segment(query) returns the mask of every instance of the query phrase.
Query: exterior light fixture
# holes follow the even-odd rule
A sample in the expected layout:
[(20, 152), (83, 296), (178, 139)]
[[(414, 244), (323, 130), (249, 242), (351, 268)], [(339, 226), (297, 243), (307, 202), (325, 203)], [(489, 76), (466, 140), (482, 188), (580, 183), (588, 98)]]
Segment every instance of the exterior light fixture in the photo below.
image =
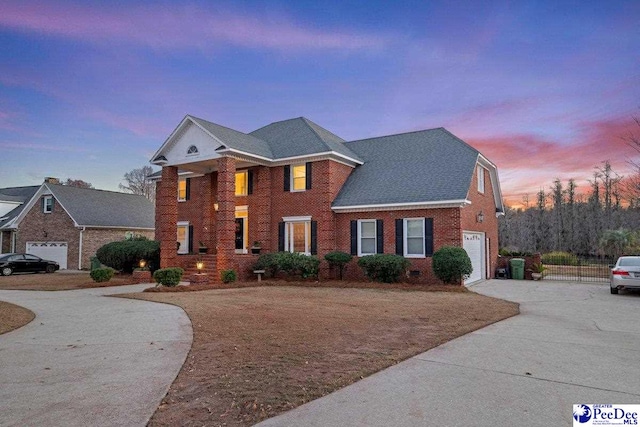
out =
[(484, 220), (484, 216), (483, 211), (480, 211), (477, 216), (477, 221), (478, 223), (482, 223)]
[(196, 263), (196, 267), (199, 273), (201, 272), (204, 267), (204, 262), (202, 261), (197, 261)]
[(147, 263), (146, 262), (144, 259), (141, 259), (139, 262), (139, 266), (142, 270), (143, 269), (145, 268)]

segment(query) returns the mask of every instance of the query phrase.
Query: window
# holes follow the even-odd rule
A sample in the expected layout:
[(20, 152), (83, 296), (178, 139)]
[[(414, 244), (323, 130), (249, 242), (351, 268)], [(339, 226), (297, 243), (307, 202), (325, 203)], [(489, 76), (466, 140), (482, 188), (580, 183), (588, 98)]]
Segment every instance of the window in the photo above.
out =
[(178, 185), (178, 201), (186, 201), (187, 199), (187, 179), (185, 178), (179, 178)]
[(189, 253), (189, 222), (178, 222), (177, 227), (177, 254), (185, 254)]
[(376, 220), (358, 220), (358, 256), (360, 256), (376, 254), (377, 245)]
[(424, 218), (416, 218), (414, 219), (404, 219), (404, 257), (425, 257), (425, 235)]
[(44, 196), (43, 201), (43, 212), (46, 213), (51, 213), (53, 210), (53, 196), (48, 195), (50, 196)]
[(198, 154), (198, 149), (195, 145), (191, 145), (188, 149), (187, 151), (187, 155), (191, 155)]
[(290, 217), (288, 218), (284, 218), (284, 251), (302, 253), (309, 255), (311, 252), (311, 217)]
[(485, 182), (484, 178), (485, 176), (484, 172), (485, 170), (482, 166), (478, 165), (477, 170), (478, 192), (483, 193), (485, 192)]
[(302, 191), (306, 190), (306, 164), (300, 165), (295, 165), (291, 167), (291, 187), (292, 191)]
[(248, 175), (246, 170), (241, 172), (236, 172), (235, 177), (235, 196), (244, 196), (248, 194)]

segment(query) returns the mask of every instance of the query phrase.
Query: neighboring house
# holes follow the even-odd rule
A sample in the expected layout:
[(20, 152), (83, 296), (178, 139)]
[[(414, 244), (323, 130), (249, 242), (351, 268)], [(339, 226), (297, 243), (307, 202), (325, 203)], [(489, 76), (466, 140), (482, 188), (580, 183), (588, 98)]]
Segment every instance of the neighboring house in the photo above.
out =
[[(151, 162), (163, 168), (157, 173), (156, 236), (161, 242), (161, 263), (162, 267), (177, 266), (193, 271), (200, 242), (212, 249), (206, 257), (209, 272), (218, 278), (221, 270), (233, 268), (244, 278), (251, 277), (251, 266), (257, 258), (248, 250), (256, 240), (264, 251), (290, 251), (323, 256), (333, 250), (349, 252), (358, 257), (378, 253), (400, 254), (411, 260), (410, 274), (415, 282), (435, 282), (431, 267), (432, 252), (445, 245), (463, 246), (471, 256), (474, 271), (468, 282), (492, 277), (498, 254), (497, 216), (504, 213), (496, 166), (479, 152), (443, 128), (401, 134), (348, 142), (305, 118), (298, 118), (274, 123), (247, 134), (187, 115), (152, 158)], [(363, 277), (357, 266), (347, 269), (352, 278)]]
[(90, 267), (90, 259), (101, 246), (112, 241), (122, 240), (131, 235), (141, 235), (154, 239), (154, 205), (143, 196), (115, 192), (66, 186), (57, 184), (57, 180), (48, 178), (41, 186), (0, 189), (0, 209), (8, 210), (12, 197), (19, 204), (10, 211), (0, 214), (0, 231), (2, 252), (25, 252), (58, 262), (62, 269), (85, 269)]

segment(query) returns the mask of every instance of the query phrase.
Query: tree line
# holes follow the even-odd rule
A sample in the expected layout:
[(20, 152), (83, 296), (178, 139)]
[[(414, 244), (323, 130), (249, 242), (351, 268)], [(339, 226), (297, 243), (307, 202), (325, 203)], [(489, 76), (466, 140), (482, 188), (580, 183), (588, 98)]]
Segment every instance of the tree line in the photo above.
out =
[(504, 215), (499, 219), (499, 243), (501, 248), (516, 251), (547, 253), (553, 251), (561, 251), (583, 256), (618, 256), (624, 253), (637, 252), (640, 247), (640, 196), (631, 185), (637, 180), (625, 180), (613, 171), (609, 162), (605, 161), (602, 165), (596, 168), (589, 182), (589, 189), (585, 192), (579, 192), (575, 181), (571, 179), (565, 183), (556, 178), (548, 191), (541, 189), (536, 195), (535, 201), (531, 206), (527, 197), (523, 200), (525, 207), (517, 209), (507, 207)]

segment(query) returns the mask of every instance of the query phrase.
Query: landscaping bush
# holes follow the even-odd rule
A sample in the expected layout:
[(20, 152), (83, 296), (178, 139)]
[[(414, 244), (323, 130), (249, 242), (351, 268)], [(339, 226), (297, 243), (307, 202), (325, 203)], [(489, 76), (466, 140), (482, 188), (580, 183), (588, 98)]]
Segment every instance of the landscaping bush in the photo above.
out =
[(159, 269), (153, 273), (153, 277), (156, 283), (166, 286), (172, 287), (178, 285), (184, 272), (183, 268), (175, 267)]
[(339, 277), (341, 281), (343, 277), (343, 272), (346, 265), (351, 261), (353, 257), (349, 254), (344, 252), (338, 251), (334, 251), (326, 254), (324, 258), (325, 258), (331, 267), (338, 268), (339, 272)]
[(566, 252), (557, 251), (551, 252), (541, 255), (541, 260), (543, 264), (552, 265), (566, 265), (575, 266), (579, 265), (579, 260), (577, 256)]
[(460, 280), (464, 280), (471, 274), (473, 270), (470, 258), (464, 249), (460, 247), (446, 246), (441, 248), (433, 254), (432, 263), (432, 268), (436, 276), (445, 283), (452, 284), (459, 283)]
[(105, 268), (97, 268), (90, 271), (90, 277), (96, 282), (107, 282), (113, 277), (115, 270), (106, 266)]
[(254, 266), (254, 270), (264, 270), (269, 277), (273, 277), (279, 272), (283, 272), (290, 276), (294, 276), (299, 275), (304, 278), (313, 277), (317, 277), (319, 269), (320, 260), (314, 256), (310, 256), (298, 253), (284, 252), (278, 252), (261, 255)]
[(231, 283), (236, 281), (237, 279), (237, 275), (235, 271), (231, 269), (229, 270), (225, 270), (221, 271), (221, 280), (225, 283)]
[(402, 256), (393, 254), (376, 254), (362, 257), (358, 260), (358, 264), (363, 270), (366, 276), (371, 280), (387, 283), (391, 283), (398, 282), (401, 275), (405, 273), (410, 266), (410, 262)]
[(96, 251), (96, 256), (101, 263), (116, 270), (131, 273), (138, 265), (140, 260), (143, 259), (147, 261), (147, 265), (152, 272), (160, 265), (160, 247), (159, 242), (137, 237), (133, 239), (108, 243), (100, 248)]

